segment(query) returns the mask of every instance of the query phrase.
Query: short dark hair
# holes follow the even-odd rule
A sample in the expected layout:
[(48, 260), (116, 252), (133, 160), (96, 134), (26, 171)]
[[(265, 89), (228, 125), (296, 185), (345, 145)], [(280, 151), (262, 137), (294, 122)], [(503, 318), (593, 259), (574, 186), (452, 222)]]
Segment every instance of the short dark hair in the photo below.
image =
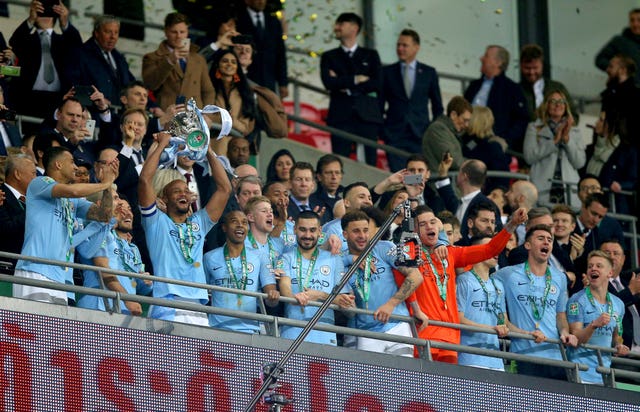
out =
[(530, 209), (527, 213), (527, 221), (531, 221), (540, 217), (547, 216), (551, 216), (552, 214), (548, 208), (546, 207), (535, 207)]
[(336, 156), (332, 154), (325, 154), (318, 159), (316, 166), (316, 172), (317, 174), (321, 174), (325, 166), (331, 163), (338, 162), (340, 165), (341, 172), (343, 169), (343, 163), (340, 157)]
[(32, 148), (37, 161), (40, 160), (38, 153), (39, 152), (45, 153), (48, 149), (52, 147), (52, 142), (55, 141), (61, 146), (63, 146), (63, 140), (59, 134), (51, 130), (47, 132), (41, 132), (36, 134), (32, 144)]
[(492, 239), (493, 237), (487, 234), (481, 234), (474, 236), (469, 239), (469, 244), (472, 245), (479, 245), (481, 241), (488, 238), (488, 239)]
[(128, 84), (121, 88), (120, 92), (120, 96), (126, 96), (131, 89), (135, 87), (141, 87), (145, 89), (146, 91), (146, 87), (145, 85), (142, 81), (138, 80), (135, 80), (128, 83)]
[(407, 167), (410, 162), (417, 162), (415, 161), (423, 162), (426, 166), (428, 171), (429, 169), (427, 159), (421, 154), (413, 154), (408, 157), (406, 163), (406, 165)]
[(527, 44), (522, 47), (520, 55), (520, 63), (527, 63), (536, 60), (544, 60), (544, 53), (543, 48), (536, 44)]
[(43, 163), (45, 170), (48, 170), (52, 163), (55, 161), (65, 152), (72, 153), (67, 147), (61, 146), (51, 147), (45, 150), (43, 157)]
[(437, 214), (437, 216), (441, 221), (443, 224), (451, 224), (453, 228), (454, 227), (459, 227), (461, 226), (460, 222), (457, 217), (453, 213), (448, 210), (443, 210)]
[(608, 196), (603, 193), (602, 193), (597, 192), (589, 194), (585, 199), (584, 206), (586, 208), (590, 206), (593, 202), (597, 202), (599, 203), (604, 207), (608, 209), (610, 207), (609, 198)]
[(318, 214), (315, 212), (311, 210), (307, 210), (300, 212), (296, 218), (294, 220), (296, 225), (300, 219), (316, 219), (319, 225), (321, 221), (321, 220)]
[(452, 112), (456, 112), (456, 114), (461, 115), (468, 111), (468, 112), (472, 113), (473, 109), (472, 105), (462, 96), (454, 96), (447, 105), (447, 116), (450, 116)]
[(540, 224), (536, 225), (535, 225), (528, 230), (527, 231), (525, 237), (525, 242), (529, 240), (535, 231), (542, 230), (548, 232), (551, 236), (552, 234), (553, 237), (551, 228), (549, 225)]
[(125, 120), (131, 115), (135, 113), (139, 114), (144, 118), (145, 126), (148, 126), (149, 119), (145, 110), (141, 108), (129, 108), (124, 111), (121, 115), (120, 121), (121, 125), (124, 125)]
[(354, 13), (350, 12), (346, 12), (339, 15), (337, 19), (336, 18), (336, 23), (348, 22), (355, 23), (358, 27), (358, 32), (359, 32), (363, 25), (363, 19), (358, 15)]
[(427, 213), (434, 213), (432, 209), (429, 206), (425, 205), (419, 205), (413, 211), (413, 216), (416, 217), (422, 214)]
[(364, 182), (360, 181), (361, 182), (355, 182), (350, 184), (344, 188), (343, 193), (343, 199), (347, 197), (349, 192), (353, 189), (357, 187), (363, 187), (369, 189), (368, 185)]
[(637, 66), (634, 60), (628, 55), (620, 53), (617, 54), (613, 57), (619, 59), (621, 64), (625, 69), (627, 71), (627, 75), (630, 77), (634, 77), (637, 70)]
[(410, 29), (403, 29), (400, 34), (400, 36), (407, 36), (411, 37), (415, 44), (420, 44), (420, 37), (418, 33), (414, 30)]
[(68, 102), (74, 102), (79, 104), (83, 109), (84, 111), (84, 107), (82, 104), (76, 97), (71, 96), (62, 100), (62, 101), (58, 107), (57, 109), (60, 111), (63, 109)]
[(480, 211), (486, 211), (495, 212), (495, 205), (492, 201), (488, 200), (481, 200), (473, 205), (473, 207), (469, 209), (468, 215), (468, 219), (474, 219), (478, 216)]
[(294, 173), (295, 171), (300, 170), (310, 170), (313, 177), (314, 171), (313, 167), (310, 163), (306, 162), (296, 162), (290, 170), (290, 179), (293, 179)]
[(369, 217), (364, 211), (360, 210), (354, 210), (346, 213), (341, 219), (341, 226), (344, 231), (347, 228), (349, 223), (355, 221), (369, 221)]
[(270, 188), (272, 186), (277, 183), (283, 183), (279, 181), (267, 181), (262, 188), (262, 192), (263, 194), (267, 192)]
[(173, 12), (166, 15), (164, 22), (164, 28), (167, 29), (175, 25), (181, 23), (185, 23), (189, 27), (190, 23), (188, 16), (178, 12)]

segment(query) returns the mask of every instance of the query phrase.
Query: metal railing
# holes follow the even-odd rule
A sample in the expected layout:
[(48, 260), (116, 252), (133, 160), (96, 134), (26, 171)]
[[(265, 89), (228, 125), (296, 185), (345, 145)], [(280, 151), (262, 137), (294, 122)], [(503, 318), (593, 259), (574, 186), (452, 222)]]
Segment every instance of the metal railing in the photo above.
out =
[[(263, 313), (255, 313), (210, 306), (193, 303), (122, 293), (109, 290), (98, 289), (0, 274), (0, 281), (97, 296), (114, 300), (113, 310), (120, 313), (120, 301), (130, 301), (142, 304), (157, 305), (186, 310), (247, 319), (271, 325), (271, 335), (278, 336), (278, 325), (304, 327), (307, 323), (302, 321), (278, 317), (266, 314), (264, 301), (268, 296), (264, 293), (247, 291), (217, 286), (164, 278), (94, 266), (62, 261), (58, 261), (4, 252), (0, 252), (0, 258), (19, 259), (84, 270), (95, 270), (100, 277), (105, 273), (204, 289), (210, 291), (238, 294), (256, 298)], [(556, 339), (547, 339), (545, 343), (551, 343), (559, 345), (564, 360), (547, 359), (523, 354), (513, 353), (408, 337), (319, 323), (314, 329), (329, 332), (416, 345), (422, 349), (423, 359), (431, 360), (430, 348), (442, 349), (500, 358), (504, 360), (522, 361), (558, 367), (566, 370), (570, 381), (579, 382), (578, 371), (584, 371), (588, 369), (586, 365), (568, 361), (562, 342)], [(627, 371), (612, 367), (601, 367), (599, 372), (604, 374), (608, 385), (615, 387), (615, 376), (622, 376), (640, 381), (640, 373)], [(430, 320), (428, 324), (466, 331), (490, 334), (497, 334), (493, 329)], [(331, 309), (339, 310), (351, 315), (364, 314), (373, 316), (373, 311), (355, 308), (344, 309), (332, 304)], [(613, 363), (636, 367), (640, 370), (640, 357), (635, 360), (635, 354)], [(418, 336), (414, 319), (406, 316), (391, 315), (391, 319), (410, 323), (414, 336)], [(585, 348), (597, 350), (599, 354), (616, 352), (611, 348), (583, 345)], [(510, 338), (533, 340), (530, 335), (511, 332), (506, 336)], [(298, 304), (294, 298), (280, 297), (280, 301), (292, 304)], [(309, 306), (321, 306), (323, 302), (310, 302)]]

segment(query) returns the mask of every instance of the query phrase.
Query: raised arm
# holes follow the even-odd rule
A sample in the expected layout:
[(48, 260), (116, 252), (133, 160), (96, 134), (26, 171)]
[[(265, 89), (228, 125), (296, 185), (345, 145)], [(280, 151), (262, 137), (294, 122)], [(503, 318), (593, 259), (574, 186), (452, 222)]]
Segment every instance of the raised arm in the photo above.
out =
[(212, 221), (217, 222), (221, 216), (231, 193), (231, 184), (224, 168), (213, 150), (209, 148), (207, 153), (207, 157), (212, 173), (212, 177), (217, 188), (208, 201), (205, 207), (209, 216)]
[(154, 138), (157, 142), (157, 145), (154, 151), (150, 153), (147, 159), (144, 163), (139, 178), (138, 190), (139, 202), (139, 206), (145, 208), (153, 204), (156, 200), (156, 195), (152, 183), (153, 177), (158, 167), (161, 155), (169, 143), (170, 135), (169, 133), (162, 132), (154, 134)]

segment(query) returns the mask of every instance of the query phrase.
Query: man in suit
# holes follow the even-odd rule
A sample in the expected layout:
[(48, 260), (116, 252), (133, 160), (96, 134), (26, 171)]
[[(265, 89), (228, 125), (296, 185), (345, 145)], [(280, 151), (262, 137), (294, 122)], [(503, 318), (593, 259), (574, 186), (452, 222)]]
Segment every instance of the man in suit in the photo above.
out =
[(633, 352), (640, 353), (640, 316), (639, 312), (640, 302), (640, 276), (636, 273), (627, 273), (628, 276), (621, 272), (625, 261), (625, 254), (621, 245), (616, 239), (606, 241), (601, 244), (600, 249), (609, 255), (613, 263), (613, 275), (609, 280), (609, 285), (608, 290), (622, 300), (626, 308), (622, 322), (623, 330), (622, 336), (624, 344), (633, 350)]
[[(5, 167), (5, 182), (0, 186), (0, 190), (4, 192), (5, 196), (4, 202), (0, 206), (0, 225), (4, 233), (0, 238), (0, 250), (13, 253), (20, 253), (24, 239), (25, 225), (25, 218), (26, 214), (25, 210), (26, 192), (29, 184), (36, 176), (36, 167), (35, 162), (28, 156), (23, 154), (13, 155), (8, 157)], [(3, 258), (2, 260), (8, 261), (15, 265), (16, 260)], [(8, 274), (13, 274), (13, 267), (9, 270)]]
[(326, 154), (319, 158), (316, 165), (317, 190), (311, 196), (310, 203), (316, 204), (325, 209), (323, 218), (326, 222), (334, 219), (333, 213), (333, 209), (337, 201), (343, 198), (340, 196), (345, 188), (341, 185), (344, 174), (342, 161), (339, 157), (332, 154)]
[(562, 83), (543, 76), (544, 56), (543, 48), (536, 44), (528, 44), (522, 47), (520, 54), (520, 65), (521, 79), (519, 83), (525, 97), (530, 121), (536, 120), (536, 110), (544, 100), (544, 96), (553, 91), (560, 91), (567, 99), (571, 103), (572, 115), (577, 125), (579, 118), (579, 113), (575, 110), (572, 99), (567, 89)]
[(509, 52), (501, 46), (491, 45), (486, 48), (486, 52), (480, 59), (482, 63), (481, 69), (482, 77), (471, 82), (464, 94), (465, 98), (475, 106), (486, 106), (491, 109), (495, 119), (494, 128), (495, 135), (505, 138), (512, 150), (521, 151), (524, 137), (529, 119), (525, 98), (519, 85), (505, 75), (509, 60)]
[[(324, 86), (330, 93), (329, 111), (327, 118), (327, 124), (335, 128), (376, 141), (383, 120), (378, 98), (381, 91), (380, 58), (376, 50), (359, 47), (357, 43), (357, 38), (363, 23), (362, 18), (353, 13), (344, 13), (337, 17), (334, 28), (335, 37), (340, 41), (340, 47), (328, 51), (322, 54), (321, 61), (321, 76)], [(352, 150), (352, 143), (332, 134), (331, 138), (333, 153), (348, 157)], [(365, 155), (367, 164), (376, 166), (376, 149), (372, 147), (365, 147)]]
[[(443, 113), (443, 108), (437, 73), (434, 68), (417, 61), (416, 57), (420, 47), (420, 36), (415, 30), (405, 29), (400, 34), (396, 47), (396, 51), (399, 61), (383, 68), (382, 73), (382, 82), (381, 105), (387, 105), (383, 136), (387, 144), (412, 153), (421, 153), (422, 137), (430, 123), (430, 119), (434, 119)], [(387, 154), (390, 170), (394, 172), (403, 168), (406, 160), (399, 156)], [(429, 102), (431, 102), (431, 117), (429, 117)]]
[[(22, 141), (19, 129), (14, 125), (6, 122), (4, 118), (0, 120), (0, 156), (5, 156), (8, 154), (7, 149), (9, 147), (18, 147), (22, 146)], [(10, 109), (5, 104), (3, 89), (0, 86), (0, 113), (1, 113)]]
[(256, 53), (253, 57), (253, 63), (249, 66), (248, 78), (260, 85), (279, 93), (281, 99), (287, 98), (288, 94), (287, 64), (286, 53), (281, 22), (275, 17), (265, 12), (266, 0), (245, 0), (246, 9), (239, 12), (236, 25), (239, 32), (253, 37)]
[(68, 70), (70, 79), (74, 85), (92, 85), (102, 92), (110, 104), (119, 104), (120, 90), (135, 79), (124, 56), (116, 48), (120, 30), (120, 21), (112, 16), (104, 15), (96, 18), (92, 37), (82, 44), (76, 59), (69, 62)]
[[(316, 212), (322, 217), (325, 210), (317, 203), (317, 199), (313, 199), (311, 195), (314, 189), (314, 170), (312, 164), (305, 162), (297, 162), (290, 170), (290, 180), (291, 184), (290, 195), (290, 199), (287, 211), (288, 217), (295, 220), (300, 213), (304, 211), (309, 210)], [(326, 223), (326, 217), (321, 223)]]
[[(20, 62), (21, 71), (20, 76), (12, 79), (11, 96), (12, 104), (19, 113), (44, 118), (50, 117), (53, 111), (70, 85), (65, 75), (64, 69), (70, 60), (70, 53), (82, 44), (80, 33), (69, 21), (69, 11), (62, 3), (52, 6), (56, 17), (48, 17), (42, 16), (44, 9), (43, 4), (34, 0), (31, 4), (28, 17), (14, 32), (10, 39), (9, 43)], [(55, 33), (53, 29), (58, 18), (62, 34)]]
[[(622, 244), (624, 244), (624, 235), (621, 226), (616, 220), (611, 218), (604, 220), (609, 208), (609, 200), (608, 196), (600, 192), (596, 192), (586, 196), (583, 201), (577, 219), (574, 233), (582, 236), (585, 240), (583, 254), (575, 260), (576, 273), (586, 273), (587, 263), (587, 255), (593, 250), (597, 250), (605, 240), (616, 239)], [(581, 287), (581, 282), (576, 282), (577, 286)]]

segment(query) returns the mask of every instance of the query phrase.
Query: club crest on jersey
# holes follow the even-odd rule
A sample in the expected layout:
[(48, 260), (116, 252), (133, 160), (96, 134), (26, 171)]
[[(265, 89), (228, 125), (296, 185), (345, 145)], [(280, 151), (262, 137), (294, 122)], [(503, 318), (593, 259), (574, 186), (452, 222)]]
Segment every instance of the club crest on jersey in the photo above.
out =
[(199, 224), (196, 222), (191, 222), (191, 228), (195, 233), (195, 231), (199, 231), (200, 229)]
[(251, 273), (254, 271), (254, 265), (251, 263), (247, 263), (247, 270), (250, 274)]
[(330, 267), (327, 265), (322, 265), (320, 268), (320, 272), (321, 274), (326, 276), (330, 274)]
[(551, 285), (549, 291), (551, 295), (552, 293), (552, 295), (557, 293), (557, 289), (555, 285)]

